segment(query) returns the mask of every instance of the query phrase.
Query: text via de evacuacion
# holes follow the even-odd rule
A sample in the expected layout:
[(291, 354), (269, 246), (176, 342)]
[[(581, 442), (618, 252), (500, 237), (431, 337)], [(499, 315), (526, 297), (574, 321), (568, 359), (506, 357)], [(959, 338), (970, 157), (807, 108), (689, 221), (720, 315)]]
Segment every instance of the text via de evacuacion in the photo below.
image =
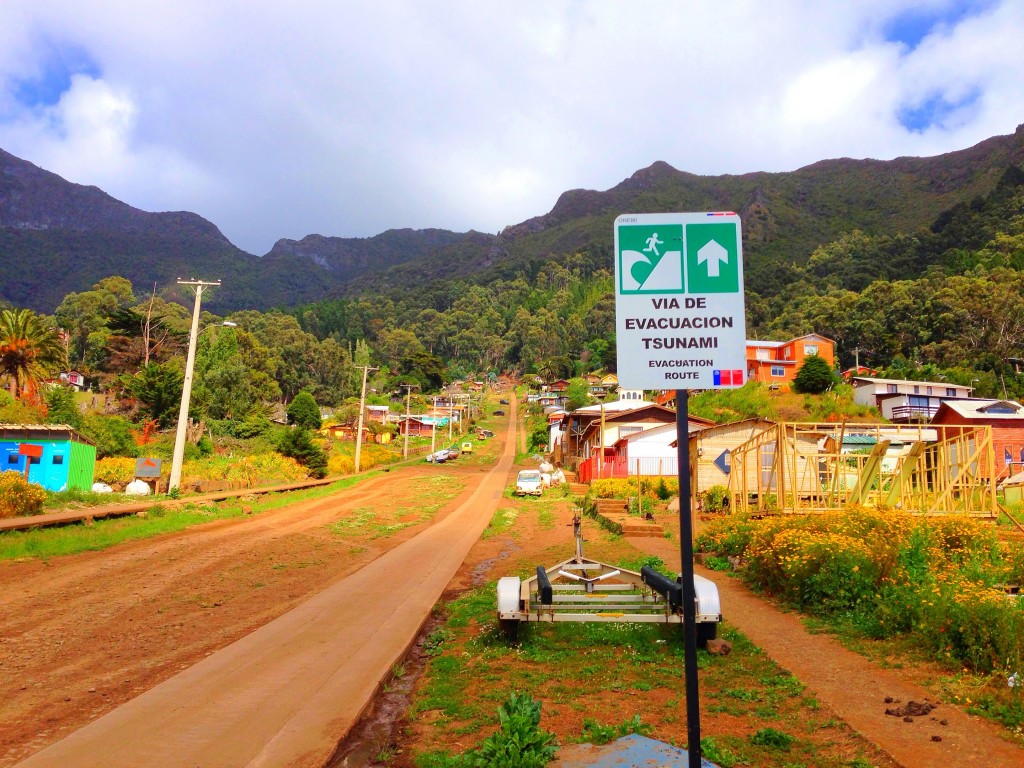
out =
[[(630, 317), (624, 318), (625, 330), (702, 330), (734, 327), (734, 317), (726, 315), (719, 316), (676, 316)], [(720, 346), (718, 336), (691, 336), (655, 337), (640, 337), (644, 349), (716, 349)], [(706, 309), (706, 298), (686, 297), (681, 303), (679, 299), (659, 297), (651, 300), (653, 309), (657, 311), (680, 309)]]

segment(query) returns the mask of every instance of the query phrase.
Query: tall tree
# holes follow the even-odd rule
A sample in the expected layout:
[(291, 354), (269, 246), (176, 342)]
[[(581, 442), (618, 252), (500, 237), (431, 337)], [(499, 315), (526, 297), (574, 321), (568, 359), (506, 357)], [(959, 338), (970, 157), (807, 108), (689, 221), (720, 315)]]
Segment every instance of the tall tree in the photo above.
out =
[(8, 309), (0, 313), (0, 375), (7, 376), (9, 392), (16, 398), (36, 392), (38, 381), (59, 371), (66, 363), (66, 351), (57, 332), (35, 313), (27, 309)]

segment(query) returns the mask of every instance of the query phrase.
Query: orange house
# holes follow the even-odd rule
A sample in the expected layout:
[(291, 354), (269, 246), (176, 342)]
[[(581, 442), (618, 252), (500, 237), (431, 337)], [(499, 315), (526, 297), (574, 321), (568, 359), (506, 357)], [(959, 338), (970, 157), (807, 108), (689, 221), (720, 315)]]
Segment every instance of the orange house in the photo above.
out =
[(788, 388), (804, 360), (811, 355), (817, 355), (827, 361), (832, 368), (835, 364), (835, 342), (817, 334), (809, 334), (786, 341), (768, 341), (746, 340), (747, 380), (755, 380), (771, 386)]

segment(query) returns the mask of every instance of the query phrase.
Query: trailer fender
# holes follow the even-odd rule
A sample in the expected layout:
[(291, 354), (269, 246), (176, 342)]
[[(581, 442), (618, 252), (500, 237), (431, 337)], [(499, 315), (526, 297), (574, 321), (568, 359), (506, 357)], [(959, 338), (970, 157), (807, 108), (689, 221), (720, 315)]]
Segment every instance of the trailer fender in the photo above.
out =
[(520, 597), (521, 579), (517, 577), (500, 577), (497, 583), (497, 605), (499, 618), (506, 619), (519, 618), (520, 606)]
[(712, 581), (702, 576), (694, 574), (694, 583), (697, 607), (697, 614), (704, 616), (718, 616), (720, 618), (722, 613), (719, 593), (716, 584)]

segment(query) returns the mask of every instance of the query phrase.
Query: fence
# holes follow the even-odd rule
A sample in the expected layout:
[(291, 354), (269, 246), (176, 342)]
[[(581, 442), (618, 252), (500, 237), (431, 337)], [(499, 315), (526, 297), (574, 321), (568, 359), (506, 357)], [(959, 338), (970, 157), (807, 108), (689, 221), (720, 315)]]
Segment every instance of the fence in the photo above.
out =
[(588, 483), (595, 479), (623, 478), (640, 476), (647, 477), (677, 477), (678, 472), (677, 459), (660, 457), (643, 457), (629, 458), (617, 455), (605, 457), (603, 463), (599, 462), (598, 457), (593, 456), (579, 463), (577, 470), (579, 482)]

